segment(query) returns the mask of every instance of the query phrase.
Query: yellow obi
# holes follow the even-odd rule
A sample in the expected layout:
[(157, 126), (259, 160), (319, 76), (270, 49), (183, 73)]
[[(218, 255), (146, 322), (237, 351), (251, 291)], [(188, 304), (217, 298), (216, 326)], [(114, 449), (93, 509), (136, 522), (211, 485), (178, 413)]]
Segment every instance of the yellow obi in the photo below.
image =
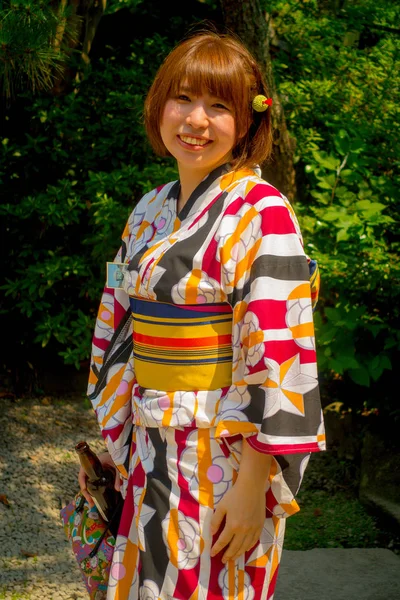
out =
[(232, 385), (232, 310), (230, 305), (226, 303), (203, 305), (189, 305), (183, 306), (139, 299), (131, 297), (130, 301), (133, 321), (133, 339), (134, 369), (137, 382), (142, 387), (170, 392), (179, 391), (213, 390)]

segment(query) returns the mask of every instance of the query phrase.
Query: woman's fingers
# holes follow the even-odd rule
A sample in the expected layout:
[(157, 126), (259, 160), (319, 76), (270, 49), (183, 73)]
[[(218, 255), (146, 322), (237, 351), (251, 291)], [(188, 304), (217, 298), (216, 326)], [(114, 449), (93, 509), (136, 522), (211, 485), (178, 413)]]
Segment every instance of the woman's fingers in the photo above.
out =
[(81, 491), (82, 494), (88, 502), (90, 507), (93, 507), (94, 505), (93, 499), (87, 490), (86, 484), (87, 480), (87, 476), (82, 468), (81, 467), (78, 476), (78, 481)]
[(108, 452), (105, 452), (98, 455), (98, 456), (103, 466), (111, 467), (114, 469), (115, 473), (114, 487), (116, 491), (120, 491), (121, 487), (121, 477), (120, 473)]
[(235, 560), (243, 554), (252, 547), (251, 543), (254, 537), (254, 533), (252, 532), (246, 535), (240, 534), (235, 535), (230, 544), (228, 548), (224, 554), (222, 560), (224, 563), (230, 560)]
[(115, 480), (114, 487), (116, 491), (120, 492), (121, 486), (121, 477), (119, 472), (118, 469), (115, 469)]
[(232, 559), (236, 559), (254, 546), (259, 539), (262, 529), (262, 525), (258, 527), (253, 524), (246, 523), (235, 518), (229, 518), (230, 503), (228, 510), (224, 507), (224, 501), (221, 501), (218, 505), (211, 520), (211, 532), (213, 535), (217, 532), (225, 516), (227, 520), (223, 529), (217, 540), (211, 549), (211, 557), (215, 556), (225, 548), (222, 560), (224, 563)]
[(215, 556), (217, 554), (225, 548), (225, 546), (231, 542), (233, 534), (230, 529), (226, 526), (225, 526), (222, 532), (215, 543), (211, 550), (211, 556)]
[(115, 468), (115, 465), (109, 453), (107, 452), (103, 452), (98, 455), (98, 457), (100, 461), (103, 465), (107, 465), (111, 466)]
[(211, 520), (210, 526), (212, 535), (215, 535), (220, 527), (223, 519), (226, 513), (226, 511), (223, 506), (223, 502), (220, 502), (217, 506)]
[[(115, 471), (115, 475), (114, 486), (117, 491), (120, 491), (121, 487), (121, 476), (119, 472), (107, 451), (98, 455), (101, 462), (103, 466), (107, 466), (112, 467)], [(84, 471), (81, 466), (78, 476), (78, 480), (81, 491), (84, 496), (88, 502), (90, 507), (94, 507), (94, 502), (92, 497), (87, 490), (87, 477)]]
[(90, 495), (86, 489), (81, 489), (81, 491), (83, 495), (87, 501), (90, 507), (94, 507), (94, 502), (92, 496)]
[(258, 533), (254, 534), (247, 548), (246, 547), (246, 551), (248, 551), (254, 547), (260, 540), (260, 538), (262, 530)]

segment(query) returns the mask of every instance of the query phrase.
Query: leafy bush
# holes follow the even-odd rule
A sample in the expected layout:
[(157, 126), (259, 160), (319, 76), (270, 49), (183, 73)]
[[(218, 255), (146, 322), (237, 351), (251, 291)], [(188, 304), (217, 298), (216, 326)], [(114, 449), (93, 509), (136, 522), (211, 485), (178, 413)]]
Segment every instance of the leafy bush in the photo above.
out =
[(23, 95), (25, 126), (18, 129), (17, 119), (21, 118), (20, 104), (15, 114), (10, 110), (7, 137), (2, 138), (1, 159), (4, 194), (0, 213), (6, 225), (3, 235), (9, 258), (5, 267), (5, 299), (2, 305), (2, 314), (13, 321), (15, 352), (33, 363), (34, 343), (57, 351), (67, 364), (80, 365), (81, 361), (87, 360), (96, 308), (105, 277), (105, 262), (112, 259), (118, 248), (118, 241), (128, 216), (137, 200), (157, 183), (177, 177), (176, 171), (168, 161), (155, 160), (144, 136), (141, 118), (143, 99), (162, 54), (167, 52), (165, 40), (157, 34), (151, 39), (133, 44), (130, 55), (122, 64), (111, 57), (106, 60), (100, 59), (70, 94), (60, 98)]
[[(400, 9), (386, 2), (315, 2), (300, 3), (293, 1), (272, 3), (271, 19), (278, 41), (274, 67), (290, 130), (296, 140), (296, 164), (299, 196), (296, 207), (310, 254), (319, 261), (322, 274), (321, 302), (316, 316), (319, 369), (327, 380), (343, 382), (341, 393), (347, 388), (350, 405), (362, 410), (365, 402), (393, 411), (390, 381), (400, 343), (399, 319), (400, 279), (397, 197), (399, 185), (398, 157), (400, 152), (399, 87), (400, 64), (398, 60), (400, 40), (396, 32)], [(334, 388), (327, 386), (327, 402), (334, 400), (329, 394)]]

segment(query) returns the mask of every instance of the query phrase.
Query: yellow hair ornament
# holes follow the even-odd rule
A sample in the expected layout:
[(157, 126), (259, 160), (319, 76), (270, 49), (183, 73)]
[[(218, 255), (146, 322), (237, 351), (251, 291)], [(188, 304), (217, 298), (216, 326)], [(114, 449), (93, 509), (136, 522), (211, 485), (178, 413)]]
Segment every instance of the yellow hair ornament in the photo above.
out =
[(269, 106), (271, 106), (273, 102), (271, 98), (267, 98), (263, 95), (258, 95), (253, 99), (252, 104), (253, 109), (257, 112), (263, 112), (267, 110)]

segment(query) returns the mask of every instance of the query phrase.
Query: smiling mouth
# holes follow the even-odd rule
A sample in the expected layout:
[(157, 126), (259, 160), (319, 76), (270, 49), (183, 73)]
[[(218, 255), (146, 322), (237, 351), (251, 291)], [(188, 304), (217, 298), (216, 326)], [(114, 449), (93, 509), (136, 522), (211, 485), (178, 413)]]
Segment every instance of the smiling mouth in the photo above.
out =
[(179, 139), (185, 143), (190, 145), (197, 146), (203, 146), (211, 142), (211, 140), (210, 140), (195, 138), (189, 136), (179, 135)]

